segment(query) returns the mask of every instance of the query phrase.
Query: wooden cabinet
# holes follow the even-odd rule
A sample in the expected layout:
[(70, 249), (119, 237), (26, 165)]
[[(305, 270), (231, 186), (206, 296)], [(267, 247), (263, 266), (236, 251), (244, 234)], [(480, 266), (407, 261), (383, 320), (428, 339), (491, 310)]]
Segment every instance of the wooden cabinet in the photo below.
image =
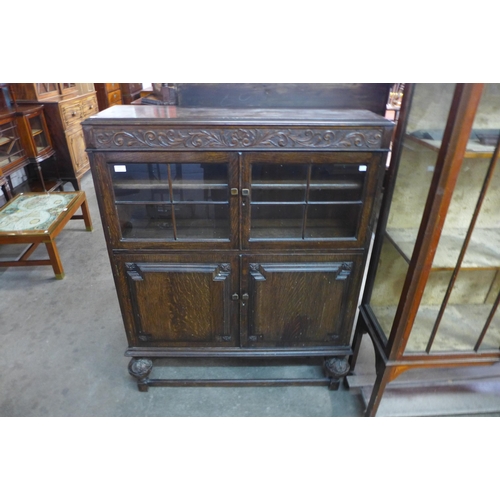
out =
[(129, 371), (139, 379), (139, 389), (176, 382), (149, 379), (154, 357), (315, 357), (325, 360), (326, 377), (318, 381), (334, 387), (347, 371), (351, 335), (371, 236), (373, 228), (393, 123), (369, 111), (196, 109), (150, 106), (114, 106), (83, 122), (83, 128), (129, 346), (126, 354), (132, 358)]
[[(360, 319), (354, 344), (355, 352), (359, 349), (362, 334), (368, 332), (374, 343), (377, 359), (375, 384), (364, 388), (368, 395), (366, 415), (376, 415), (387, 383), (403, 386), (410, 381), (414, 388), (421, 384), (437, 391), (438, 383), (445, 379), (447, 387), (453, 387), (448, 373), (439, 376), (440, 368), (469, 368), (496, 363), (500, 360), (500, 318), (497, 311), (500, 300), (500, 200), (498, 193), (500, 186), (499, 158), (500, 150), (500, 88), (498, 84), (428, 84), (405, 84), (405, 93), (395, 136), (393, 153), (373, 253), (373, 260), (360, 310)], [(460, 376), (457, 369), (453, 378), (466, 380), (466, 375)], [(426, 368), (435, 369), (424, 374)], [(407, 371), (406, 377), (398, 378)]]
[(15, 111), (0, 112), (0, 176), (6, 176), (28, 164), (29, 160), (22, 144), (17, 123)]
[(101, 111), (113, 105), (122, 104), (122, 94), (121, 89), (119, 83), (94, 83), (94, 87), (96, 91), (99, 108)]
[(54, 187), (57, 182), (45, 186), (45, 174), (40, 163), (51, 157), (54, 153), (44, 114), (43, 105), (15, 105), (4, 112), (0, 112), (0, 177), (4, 177), (3, 189), (7, 200), (11, 197), (14, 187), (10, 179), (11, 174), (33, 162), (37, 167), (34, 172), (27, 170), (28, 178), (28, 186), (23, 182), (18, 189), (42, 190)]
[(123, 104), (130, 104), (141, 97), (140, 95), (143, 88), (142, 83), (120, 83), (121, 95)]
[(35, 162), (40, 162), (54, 154), (50, 136), (46, 122), (43, 109), (43, 105), (16, 105), (16, 114), (18, 118), (18, 124), (21, 136), (21, 140), (24, 148), (30, 161)]
[[(24, 97), (30, 96), (29, 91), (35, 84), (13, 84), (16, 89), (16, 96), (21, 103), (43, 103), (46, 121), (51, 137), (55, 154), (53, 160), (43, 167), (47, 176), (58, 178), (65, 182), (71, 182), (76, 190), (81, 190), (80, 183), (81, 178), (90, 168), (84, 144), (81, 121), (98, 112), (98, 106), (95, 92), (80, 95), (76, 94), (68, 86), (68, 95), (58, 95), (46, 98), (41, 101), (28, 101), (19, 99), (20, 91), (24, 87), (26, 91)], [(63, 86), (74, 84), (59, 84)]]

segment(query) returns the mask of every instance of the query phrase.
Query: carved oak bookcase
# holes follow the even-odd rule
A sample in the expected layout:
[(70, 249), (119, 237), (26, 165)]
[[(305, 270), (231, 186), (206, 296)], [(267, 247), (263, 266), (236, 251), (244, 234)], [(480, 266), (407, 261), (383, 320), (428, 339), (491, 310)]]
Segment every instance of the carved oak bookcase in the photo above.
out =
[(114, 106), (84, 121), (83, 128), (114, 277), (128, 341), (129, 372), (137, 378), (140, 391), (152, 386), (181, 385), (209, 385), (199, 380), (150, 379), (154, 359), (179, 357), (310, 358), (323, 361), (326, 375), (319, 379), (208, 381), (212, 384), (325, 384), (334, 389), (349, 369), (350, 343), (379, 198), (393, 123), (370, 111), (190, 108), (153, 106)]

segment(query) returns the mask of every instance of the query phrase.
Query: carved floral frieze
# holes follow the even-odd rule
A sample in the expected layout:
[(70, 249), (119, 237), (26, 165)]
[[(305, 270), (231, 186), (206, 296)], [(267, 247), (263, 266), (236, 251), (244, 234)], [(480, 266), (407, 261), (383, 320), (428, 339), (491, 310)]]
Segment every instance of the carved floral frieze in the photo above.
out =
[(303, 149), (365, 150), (381, 148), (383, 136), (382, 128), (358, 129), (334, 129), (288, 128), (284, 129), (272, 128), (220, 128), (188, 129), (184, 128), (158, 129), (143, 129), (117, 130), (95, 127), (93, 144), (98, 149), (111, 149), (115, 148), (126, 149), (162, 148), (169, 149), (250, 149), (254, 148)]

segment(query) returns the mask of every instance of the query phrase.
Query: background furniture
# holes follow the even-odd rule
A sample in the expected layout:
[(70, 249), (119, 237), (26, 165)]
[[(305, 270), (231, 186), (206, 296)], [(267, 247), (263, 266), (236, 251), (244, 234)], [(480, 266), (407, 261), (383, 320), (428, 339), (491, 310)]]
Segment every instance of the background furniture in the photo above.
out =
[(11, 94), (9, 85), (1, 84), (0, 114), (2, 123), (0, 127), (0, 176), (6, 181), (1, 184), (6, 199), (10, 199), (12, 194), (15, 190), (11, 178), (12, 174), (32, 164), (36, 166), (34, 170), (27, 168), (28, 180), (20, 185), (16, 186), (16, 190), (34, 190), (42, 191), (54, 189), (60, 184), (57, 180), (47, 182), (42, 172), (41, 163), (51, 157), (54, 153), (44, 114), (43, 105), (20, 105), (16, 103)]
[(130, 104), (134, 101), (140, 98), (141, 91), (144, 89), (142, 83), (120, 83), (120, 86), (122, 98), (122, 104)]
[[(500, 201), (497, 193), (500, 187), (500, 174), (498, 170), (500, 123), (500, 84), (407, 84), (405, 90), (374, 248), (372, 261), (353, 347), (355, 354), (351, 360), (354, 367), (363, 332), (368, 333), (375, 347), (377, 376), (365, 414), (372, 416), (376, 413), (386, 385), (408, 370), (447, 367), (475, 367), (495, 363), (499, 360), (500, 324), (496, 313), (500, 299)], [(419, 383), (416, 373), (412, 383)]]
[[(27, 83), (23, 84), (10, 84), (14, 89), (18, 103), (43, 104), (45, 117), (56, 154), (52, 160), (44, 165), (44, 172), (46, 176), (60, 179), (64, 182), (71, 182), (75, 190), (80, 190), (80, 178), (90, 169), (88, 157), (85, 151), (85, 147), (81, 125), (82, 120), (98, 112), (98, 106), (95, 91), (79, 95), (75, 84), (57, 84), (63, 90), (56, 95), (43, 95), (43, 100), (31, 100), (36, 88), (41, 84)], [(66, 93), (64, 94), (64, 85), (68, 86)]]
[(78, 93), (78, 91), (76, 83), (11, 83), (10, 87), (15, 96), (15, 100), (26, 101), (38, 101), (53, 97), (62, 96), (74, 95)]
[(14, 172), (29, 164), (29, 160), (26, 153), (22, 145), (17, 123), (16, 113), (12, 110), (0, 110), (0, 178), (3, 178), (2, 187), (6, 199), (11, 199), (11, 188), (8, 182), (8, 176)]
[[(30, 245), (18, 260), (10, 261), (0, 261), (0, 267), (52, 265), (56, 279), (64, 279), (64, 272), (56, 244), (55, 239), (70, 219), (84, 219), (86, 231), (92, 231), (91, 217), (88, 209), (86, 197), (84, 192), (72, 192), (68, 193), (29, 193), (17, 195), (0, 209), (0, 244), (26, 244)], [(44, 243), (50, 259), (40, 260), (28, 260), (40, 243)], [(74, 215), (80, 207), (83, 215)]]
[[(142, 391), (153, 385), (180, 385), (206, 383), (199, 381), (180, 381), (148, 378), (156, 357), (309, 357), (324, 360), (326, 376), (317, 380), (287, 381), (291, 383), (328, 384), (334, 389), (349, 367), (350, 341), (379, 195), (393, 123), (367, 110), (207, 109), (155, 106), (114, 106), (83, 123), (101, 215), (129, 345), (126, 354), (132, 358), (129, 369)], [(277, 383), (269, 380), (251, 383)]]
[(122, 94), (121, 89), (119, 83), (94, 83), (99, 107), (99, 110), (103, 110), (111, 106), (123, 103), (122, 98)]

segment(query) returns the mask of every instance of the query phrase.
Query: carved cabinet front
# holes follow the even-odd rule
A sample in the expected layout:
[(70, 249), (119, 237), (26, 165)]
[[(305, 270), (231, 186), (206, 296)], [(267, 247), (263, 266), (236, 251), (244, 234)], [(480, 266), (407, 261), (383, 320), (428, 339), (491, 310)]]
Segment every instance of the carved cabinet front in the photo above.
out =
[(251, 110), (226, 110), (221, 126), (220, 110), (184, 110), (150, 106), (128, 106), (126, 111), (115, 106), (86, 121), (83, 125), (104, 228), (128, 340), (127, 355), (142, 361), (131, 366), (132, 375), (151, 365), (143, 359), (178, 356), (312, 356), (346, 358), (350, 353), (350, 341), (384, 169), (384, 163), (392, 124), (372, 113), (310, 112), (298, 122), (296, 109), (292, 118), (281, 110), (270, 120)]

